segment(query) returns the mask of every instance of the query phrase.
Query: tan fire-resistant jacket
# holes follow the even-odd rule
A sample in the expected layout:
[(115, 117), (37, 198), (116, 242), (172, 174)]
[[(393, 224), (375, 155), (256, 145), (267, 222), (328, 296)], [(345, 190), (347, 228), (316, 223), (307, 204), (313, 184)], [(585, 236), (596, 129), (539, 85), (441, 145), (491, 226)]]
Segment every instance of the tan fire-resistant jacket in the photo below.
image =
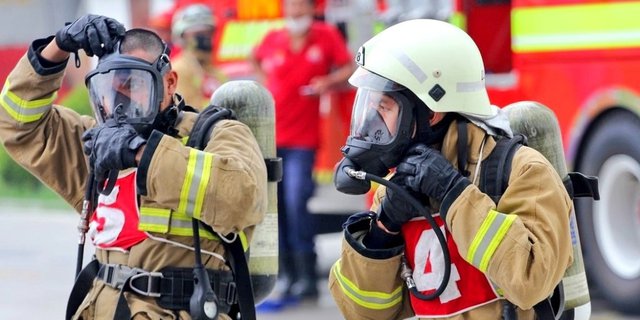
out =
[[(479, 158), (486, 159), (496, 145), (495, 140), (489, 136), (481, 149), (486, 132), (473, 124), (468, 124), (468, 167), (473, 184), (467, 187), (451, 205), (446, 218), (446, 225), (454, 240), (462, 257), (466, 257), (474, 237), (481, 232), (480, 228), (491, 211), (507, 215), (516, 215), (515, 219), (490, 258), (485, 273), (491, 281), (501, 289), (505, 297), (518, 307), (519, 319), (534, 319), (533, 306), (550, 295), (572, 261), (572, 249), (569, 228), (569, 219), (572, 203), (560, 178), (550, 163), (539, 152), (527, 147), (521, 147), (514, 156), (509, 184), (497, 206), (489, 197), (478, 189), (479, 178), (474, 179)], [(413, 316), (407, 289), (400, 277), (401, 254), (388, 255), (382, 258), (367, 257), (359, 252), (367, 252), (361, 242), (354, 248), (343, 238), (341, 259), (336, 262), (331, 270), (329, 282), (330, 291), (346, 319), (403, 319)], [(499, 300), (447, 319), (501, 319), (501, 300)], [(452, 163), (457, 164), (456, 144), (458, 135), (456, 124), (451, 124), (443, 143), (442, 153)], [(384, 187), (377, 189), (373, 211), (385, 195)], [(395, 294), (402, 287), (402, 299)], [(380, 252), (370, 256), (381, 257)]]
[[(81, 137), (84, 131), (96, 124), (93, 119), (52, 103), (62, 80), (64, 65), (43, 67), (34, 53), (37, 41), (18, 63), (7, 79), (0, 96), (0, 139), (13, 158), (63, 198), (80, 213), (88, 174), (87, 161), (82, 151)], [(262, 221), (267, 207), (267, 180), (265, 164), (258, 145), (249, 128), (238, 121), (222, 120), (213, 130), (205, 152), (213, 155), (208, 181), (201, 181), (199, 186), (206, 186), (199, 219), (221, 234), (245, 232), (249, 238), (255, 225)], [(138, 191), (141, 184), (146, 186), (146, 194), (140, 194), (140, 207), (168, 209), (174, 214), (185, 195), (181, 195), (191, 150), (178, 139), (168, 136), (154, 133), (148, 141), (141, 164), (147, 166), (147, 174), (138, 171)], [(192, 237), (172, 235), (160, 232), (150, 232), (157, 240), (149, 238), (131, 248), (128, 252), (97, 250), (96, 255), (100, 263), (117, 263), (152, 271), (158, 271), (165, 267), (193, 267), (194, 261)], [(76, 316), (81, 314), (83, 319), (112, 319), (119, 292), (96, 279), (92, 288)], [(131, 294), (126, 294), (133, 318), (156, 319), (175, 319), (174, 313), (158, 307), (153, 299)], [(188, 137), (197, 114), (184, 112), (177, 126), (179, 137)], [(202, 239), (202, 250), (223, 254), (224, 250), (219, 240)], [(224, 263), (215, 257), (203, 254), (203, 261), (208, 269), (226, 269)], [(189, 319), (188, 311), (180, 311), (180, 319)]]

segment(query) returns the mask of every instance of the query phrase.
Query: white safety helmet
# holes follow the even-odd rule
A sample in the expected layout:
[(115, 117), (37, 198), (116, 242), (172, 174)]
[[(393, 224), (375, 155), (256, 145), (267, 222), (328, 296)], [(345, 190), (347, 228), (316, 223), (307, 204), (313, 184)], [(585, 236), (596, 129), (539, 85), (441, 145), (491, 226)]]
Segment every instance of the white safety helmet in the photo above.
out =
[[(363, 44), (357, 53), (356, 61), (361, 68), (349, 79), (350, 83), (358, 87), (363, 86), (363, 79), (381, 84), (385, 82), (394, 82), (384, 86), (391, 87), (399, 85), (410, 90), (434, 112), (455, 112), (480, 116), (488, 116), (495, 112), (491, 107), (485, 87), (485, 75), (484, 66), (479, 49), (467, 33), (451, 24), (439, 20), (417, 19), (399, 23), (386, 29)], [(362, 77), (368, 73), (369, 77)]]
[(440, 142), (446, 133), (451, 116), (431, 126), (429, 122), (432, 112), (452, 112), (482, 117), (492, 115), (495, 111), (490, 105), (485, 87), (483, 62), (479, 51), (472, 39), (462, 30), (448, 23), (437, 20), (417, 19), (399, 23), (381, 32), (362, 45), (356, 56), (359, 67), (348, 81), (358, 88), (353, 107), (350, 134), (341, 152), (361, 169), (380, 176), (384, 175), (399, 163), (408, 147), (416, 141), (430, 145)]
[(199, 26), (204, 27), (215, 27), (215, 19), (212, 12), (209, 7), (203, 4), (194, 4), (185, 7), (175, 13), (172, 20), (172, 37), (175, 39), (179, 39), (185, 31), (191, 28)]

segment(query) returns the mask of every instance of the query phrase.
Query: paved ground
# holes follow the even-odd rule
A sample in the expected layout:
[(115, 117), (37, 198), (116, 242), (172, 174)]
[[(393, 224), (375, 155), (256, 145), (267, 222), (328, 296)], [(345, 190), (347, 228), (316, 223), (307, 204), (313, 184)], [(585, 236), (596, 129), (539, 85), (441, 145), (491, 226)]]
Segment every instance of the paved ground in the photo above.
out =
[[(15, 205), (4, 201), (0, 203), (0, 320), (25, 319), (25, 310), (29, 313), (29, 319), (63, 319), (68, 295), (73, 283), (76, 259), (77, 239), (77, 216), (68, 209), (47, 209), (32, 205)], [(293, 319), (317, 320), (342, 319), (327, 290), (325, 280), (321, 287), (323, 291), (320, 299), (317, 304), (300, 306), (277, 313), (258, 313), (258, 319), (271, 320), (280, 319), (284, 320)], [(320, 269), (327, 273), (330, 264), (338, 258), (340, 238), (338, 234), (325, 234), (317, 238)], [(596, 300), (593, 304), (593, 319), (599, 320), (612, 319), (640, 320), (640, 317), (624, 317), (612, 311), (601, 301)], [(92, 249), (88, 247), (85, 251), (85, 263), (89, 259)]]

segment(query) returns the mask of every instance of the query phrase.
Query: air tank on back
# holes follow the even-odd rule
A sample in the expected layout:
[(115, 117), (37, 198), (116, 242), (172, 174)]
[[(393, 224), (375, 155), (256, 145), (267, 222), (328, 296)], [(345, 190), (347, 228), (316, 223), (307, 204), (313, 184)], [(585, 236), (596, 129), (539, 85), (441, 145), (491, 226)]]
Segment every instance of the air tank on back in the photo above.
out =
[[(263, 157), (268, 160), (276, 160), (275, 133), (275, 116), (274, 101), (270, 92), (264, 86), (254, 81), (244, 80), (228, 81), (218, 88), (212, 95), (210, 103), (214, 105), (230, 109), (236, 113), (238, 119), (250, 128), (260, 147)], [(267, 213), (264, 219), (255, 229), (251, 240), (249, 252), (249, 269), (253, 286), (255, 302), (257, 304), (266, 298), (275, 286), (278, 270), (278, 233), (277, 200), (277, 181), (271, 178), (268, 184), (268, 206)]]
[[(559, 124), (555, 114), (547, 107), (537, 102), (531, 101), (523, 101), (508, 105), (503, 109), (508, 116), (511, 127), (514, 133), (524, 134), (528, 140), (528, 146), (542, 153), (556, 170), (563, 181), (569, 179), (565, 159)], [(574, 208), (570, 216), (570, 228), (573, 251), (573, 263), (566, 271), (562, 281), (565, 299), (565, 310), (573, 310), (575, 319), (590, 319), (591, 310), (590, 297), (581, 248), (580, 240)]]

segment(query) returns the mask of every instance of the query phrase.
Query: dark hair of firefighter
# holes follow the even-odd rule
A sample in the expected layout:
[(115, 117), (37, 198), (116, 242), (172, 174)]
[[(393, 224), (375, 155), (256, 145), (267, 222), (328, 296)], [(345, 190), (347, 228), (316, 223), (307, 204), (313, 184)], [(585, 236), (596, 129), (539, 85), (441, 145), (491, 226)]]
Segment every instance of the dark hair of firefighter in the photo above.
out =
[(127, 30), (120, 44), (120, 52), (123, 53), (128, 54), (136, 50), (143, 50), (149, 53), (156, 59), (165, 52), (165, 45), (162, 39), (154, 32), (150, 30), (141, 28), (136, 28)]
[[(120, 52), (126, 54), (131, 53), (136, 50), (143, 50), (151, 54), (155, 62), (162, 54), (170, 55), (166, 44), (156, 33), (150, 30), (141, 28), (135, 28), (126, 31), (125, 35), (120, 44)], [(174, 127), (179, 117), (179, 113), (184, 107), (184, 102), (181, 98), (178, 105), (172, 104), (160, 112), (153, 121), (151, 128), (172, 136), (176, 136), (178, 132)], [(142, 134), (148, 136), (151, 132), (146, 132)], [(170, 69), (170, 61), (168, 70)]]

